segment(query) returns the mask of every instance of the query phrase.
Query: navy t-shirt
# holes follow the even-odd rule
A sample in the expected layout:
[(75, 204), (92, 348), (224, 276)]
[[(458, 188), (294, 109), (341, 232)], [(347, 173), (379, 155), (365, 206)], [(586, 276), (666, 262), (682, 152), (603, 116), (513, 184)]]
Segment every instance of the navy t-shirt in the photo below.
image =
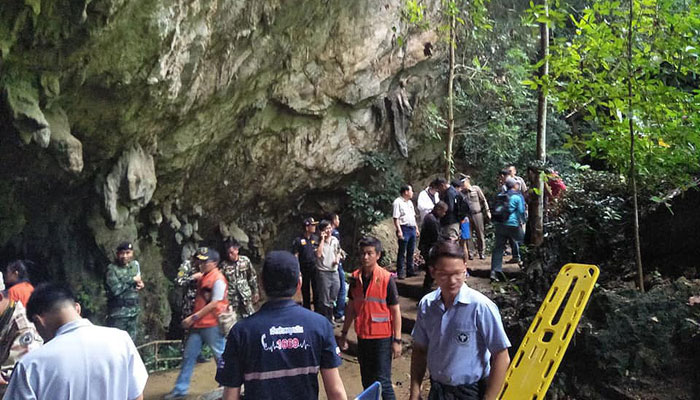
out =
[(317, 375), (320, 369), (338, 368), (341, 361), (332, 326), (326, 318), (302, 307), (292, 300), (270, 300), (258, 312), (238, 322), (229, 333), (224, 353), (216, 375), (216, 381), (225, 387), (239, 387), (244, 384), (246, 399), (318, 399), (319, 388)]

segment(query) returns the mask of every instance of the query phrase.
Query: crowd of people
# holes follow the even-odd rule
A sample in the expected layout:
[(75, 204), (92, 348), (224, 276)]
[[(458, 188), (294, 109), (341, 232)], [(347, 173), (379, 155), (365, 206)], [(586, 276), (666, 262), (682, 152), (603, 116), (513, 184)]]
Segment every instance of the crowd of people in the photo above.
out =
[[(328, 399), (346, 399), (346, 393), (339, 371), (341, 350), (347, 350), (349, 329), (354, 327), (361, 380), (365, 388), (379, 381), (383, 399), (395, 399), (391, 376), (392, 360), (402, 354), (402, 318), (396, 281), (418, 274), (414, 258), (416, 247), (425, 263), (424, 296), (419, 303), (412, 344), (410, 399), (419, 399), (426, 368), (430, 374), (430, 399), (495, 399), (504, 380), (510, 343), (505, 334), (497, 307), (488, 298), (465, 285), (468, 259), (485, 258), (485, 224), (490, 221), (495, 224), (495, 241), (491, 264), (491, 279), (499, 281), (506, 244), (510, 245), (513, 263), (519, 263), (526, 212), (527, 185), (513, 167), (500, 172), (498, 196), (489, 204), (482, 190), (467, 176), (449, 182), (439, 177), (418, 194), (414, 209), (412, 186), (403, 185), (391, 207), (398, 248), (395, 273), (379, 265), (384, 245), (374, 237), (363, 237), (357, 245), (358, 268), (346, 275), (343, 265), (348, 254), (340, 247), (339, 214), (331, 214), (319, 222), (310, 217), (303, 220), (301, 235), (293, 241), (290, 251), (272, 251), (264, 257), (260, 281), (251, 260), (240, 253), (241, 245), (233, 238), (224, 242), (222, 255), (212, 247), (200, 247), (180, 265), (174, 284), (182, 288), (181, 325), (185, 332), (182, 366), (173, 388), (164, 399), (186, 398), (196, 362), (201, 359), (204, 344), (210, 347), (218, 365), (215, 380), (224, 387), (224, 399), (283, 399), (318, 398), (320, 372)], [(96, 326), (81, 316), (81, 307), (68, 286), (46, 282), (35, 289), (29, 281), (26, 261), (11, 262), (3, 271), (4, 283), (0, 284), (0, 388), (8, 399), (86, 398), (141, 399), (148, 375), (134, 343), (143, 337), (139, 324), (141, 292), (145, 287), (132, 242), (118, 244), (114, 262), (107, 267), (105, 286), (108, 308), (107, 327)], [(263, 290), (268, 300), (256, 311)], [(333, 324), (342, 326), (336, 342)], [(294, 299), (300, 290), (301, 305)]]

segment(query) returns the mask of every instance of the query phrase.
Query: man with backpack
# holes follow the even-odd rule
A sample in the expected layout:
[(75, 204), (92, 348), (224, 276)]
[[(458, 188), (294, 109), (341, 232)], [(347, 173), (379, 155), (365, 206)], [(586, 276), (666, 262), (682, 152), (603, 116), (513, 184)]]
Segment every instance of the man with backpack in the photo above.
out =
[(441, 239), (448, 240), (456, 241), (460, 239), (460, 222), (469, 215), (469, 207), (468, 203), (460, 191), (463, 184), (459, 179), (453, 179), (449, 188), (445, 183), (440, 194), (440, 198), (448, 204), (448, 209), (444, 217), (440, 219), (441, 231)]
[(499, 281), (502, 277), (502, 271), (503, 255), (505, 247), (505, 243), (510, 240), (513, 252), (513, 259), (520, 260), (519, 247), (518, 243), (522, 241), (523, 233), (521, 225), (525, 220), (525, 203), (523, 197), (519, 194), (518, 184), (515, 179), (509, 177), (504, 181), (507, 191), (498, 194), (492, 211), (492, 217), (495, 227), (495, 243), (491, 263), (491, 272), (490, 276), (492, 281)]

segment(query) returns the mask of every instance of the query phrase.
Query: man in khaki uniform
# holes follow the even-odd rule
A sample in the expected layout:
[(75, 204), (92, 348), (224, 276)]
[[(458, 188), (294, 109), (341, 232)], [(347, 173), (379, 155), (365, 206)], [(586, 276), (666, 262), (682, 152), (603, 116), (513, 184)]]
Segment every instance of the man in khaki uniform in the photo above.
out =
[(0, 397), (4, 394), (12, 372), (17, 361), (26, 353), (39, 347), (43, 344), (43, 340), (32, 323), (27, 319), (25, 307), (21, 302), (17, 302), (10, 300), (5, 289), (4, 283), (0, 274), (0, 365), (1, 369), (0, 376)]
[(469, 205), (470, 213), (469, 219), (471, 228), (474, 233), (475, 243), (472, 238), (472, 245), (469, 251), (468, 258), (472, 260), (474, 249), (478, 254), (480, 259), (484, 259), (485, 246), (484, 233), (484, 216), (490, 220), (491, 218), (489, 207), (482, 190), (477, 186), (471, 184), (471, 177), (465, 176), (463, 183), (463, 187), (462, 192), (464, 193)]

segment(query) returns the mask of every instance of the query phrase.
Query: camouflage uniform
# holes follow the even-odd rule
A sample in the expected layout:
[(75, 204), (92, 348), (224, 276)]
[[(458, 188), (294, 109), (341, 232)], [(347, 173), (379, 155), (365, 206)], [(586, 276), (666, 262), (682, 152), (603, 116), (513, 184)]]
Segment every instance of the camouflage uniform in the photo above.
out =
[(197, 281), (191, 277), (199, 270), (192, 264), (191, 260), (185, 260), (180, 266), (175, 280), (175, 284), (184, 289), (181, 307), (182, 307), (182, 317), (184, 318), (192, 314), (195, 299), (197, 291)]
[(238, 316), (243, 318), (248, 316), (255, 312), (253, 301), (253, 297), (258, 295), (257, 275), (253, 266), (249, 258), (241, 255), (236, 263), (229, 260), (222, 260), (220, 264), (220, 268), (225, 275), (228, 282), (229, 303)]
[(140, 301), (138, 292), (136, 288), (136, 283), (133, 278), (140, 274), (140, 268), (137, 260), (132, 260), (124, 267), (113, 264), (108, 265), (106, 280), (106, 288), (108, 303), (108, 325), (120, 329), (127, 331), (134, 342), (138, 343), (138, 333), (139, 329), (138, 320), (140, 313)]
[[(26, 318), (26, 310), (20, 302), (10, 302), (10, 305), (0, 317), (0, 362), (2, 377), (9, 382), (10, 375), (16, 363), (24, 354), (41, 346), (43, 342), (34, 325)], [(6, 384), (0, 387), (0, 397), (5, 392)]]

